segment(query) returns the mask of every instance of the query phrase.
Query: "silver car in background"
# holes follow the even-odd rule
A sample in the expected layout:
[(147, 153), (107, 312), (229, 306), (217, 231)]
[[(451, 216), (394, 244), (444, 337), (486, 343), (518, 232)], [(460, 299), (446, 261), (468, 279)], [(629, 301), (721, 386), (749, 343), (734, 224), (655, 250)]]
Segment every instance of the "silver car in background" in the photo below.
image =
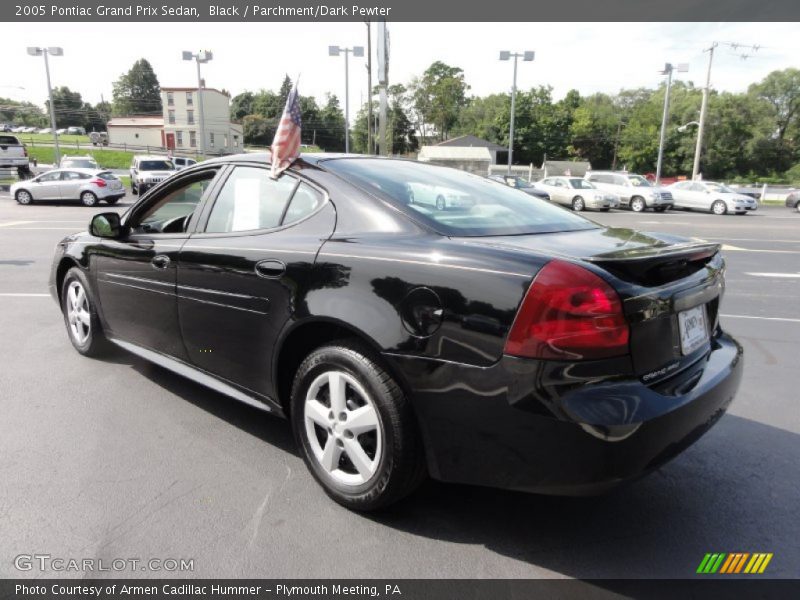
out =
[(90, 169), (99, 170), (100, 168), (95, 159), (91, 156), (63, 156), (60, 161), (59, 168), (64, 169), (68, 168), (73, 169), (77, 168), (84, 169)]
[(721, 183), (710, 181), (679, 181), (667, 187), (672, 193), (675, 208), (709, 211), (717, 215), (723, 215), (728, 213), (743, 214), (757, 210), (759, 204), (754, 198), (737, 192)]
[(31, 205), (34, 201), (45, 200), (80, 201), (85, 206), (95, 206), (101, 199), (110, 204), (114, 204), (126, 194), (122, 183), (111, 171), (95, 169), (71, 168), (50, 170), (34, 178), (19, 182), (11, 186), (10, 192), (20, 205)]
[(594, 184), (597, 188), (617, 195), (621, 206), (629, 208), (635, 212), (641, 212), (649, 208), (658, 212), (662, 212), (673, 206), (673, 199), (670, 191), (665, 188), (653, 185), (643, 176), (623, 171), (590, 171), (583, 177)]
[(536, 184), (537, 188), (544, 190), (549, 194), (551, 202), (571, 207), (574, 211), (578, 212), (588, 209), (594, 209), (605, 211), (619, 206), (619, 199), (615, 194), (598, 189), (590, 182), (579, 177), (563, 176), (554, 176), (545, 178)]

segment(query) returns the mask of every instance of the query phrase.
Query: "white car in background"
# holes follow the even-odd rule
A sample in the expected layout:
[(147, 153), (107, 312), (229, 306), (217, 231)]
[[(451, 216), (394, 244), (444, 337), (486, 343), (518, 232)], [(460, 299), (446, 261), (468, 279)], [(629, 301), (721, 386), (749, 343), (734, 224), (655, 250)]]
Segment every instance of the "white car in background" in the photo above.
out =
[(172, 161), (178, 171), (182, 170), (197, 163), (197, 160), (187, 157), (176, 156), (171, 158)]
[(475, 200), (467, 194), (446, 187), (416, 182), (411, 182), (407, 184), (407, 191), (409, 203), (423, 205), (430, 205), (441, 211), (453, 208), (458, 208), (469, 209), (475, 205)]
[(592, 182), (597, 188), (618, 195), (621, 206), (629, 208), (635, 212), (641, 212), (649, 208), (661, 213), (674, 205), (671, 193), (666, 188), (654, 186), (643, 176), (623, 171), (592, 171), (585, 174), (584, 179)]
[(60, 161), (59, 168), (76, 168), (100, 170), (100, 167), (94, 158), (90, 156), (63, 156)]
[(607, 211), (612, 208), (619, 208), (619, 199), (615, 194), (598, 189), (593, 183), (579, 177), (563, 176), (554, 176), (545, 178), (537, 183), (537, 188), (544, 190), (549, 194), (551, 202), (570, 207), (577, 212), (587, 209), (595, 209), (603, 211)]
[(68, 168), (50, 170), (34, 178), (14, 184), (10, 189), (11, 194), (20, 205), (29, 205), (38, 200), (55, 200), (80, 201), (84, 206), (93, 207), (102, 199), (110, 205), (114, 204), (126, 194), (123, 184), (111, 171), (94, 169)]
[(134, 195), (142, 194), (160, 182), (174, 174), (177, 170), (174, 164), (170, 158), (162, 156), (135, 155), (130, 168), (130, 180), (131, 190)]
[(717, 215), (723, 215), (728, 213), (741, 214), (758, 210), (758, 203), (754, 198), (737, 192), (721, 183), (710, 181), (679, 181), (667, 187), (672, 193), (675, 208), (679, 208), (711, 212)]

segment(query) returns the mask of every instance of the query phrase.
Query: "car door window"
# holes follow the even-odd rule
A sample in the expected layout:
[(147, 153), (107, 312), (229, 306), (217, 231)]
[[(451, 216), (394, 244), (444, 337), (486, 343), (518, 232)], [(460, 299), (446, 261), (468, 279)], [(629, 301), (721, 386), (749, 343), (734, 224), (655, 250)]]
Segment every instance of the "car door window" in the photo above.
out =
[(88, 175), (76, 172), (70, 171), (64, 171), (61, 175), (61, 180), (63, 181), (72, 182), (83, 179), (88, 179), (89, 177)]
[(202, 197), (217, 172), (211, 171), (166, 190), (154, 200), (142, 214), (137, 216), (136, 221), (131, 227), (132, 233), (179, 233), (184, 232), (191, 216), (197, 207)]
[(271, 179), (266, 169), (251, 167), (237, 167), (228, 178), (220, 191), (212, 209), (205, 231), (209, 233), (223, 233), (274, 228), (280, 225), (290, 198), (298, 182), (293, 178), (285, 175), (276, 180)]
[(306, 183), (300, 183), (291, 199), (290, 203), (282, 220), (281, 224), (286, 225), (300, 220), (311, 214), (324, 202), (324, 195)]
[(41, 183), (54, 182), (60, 180), (61, 174), (60, 172), (54, 172), (52, 173), (47, 173), (39, 177), (37, 181)]

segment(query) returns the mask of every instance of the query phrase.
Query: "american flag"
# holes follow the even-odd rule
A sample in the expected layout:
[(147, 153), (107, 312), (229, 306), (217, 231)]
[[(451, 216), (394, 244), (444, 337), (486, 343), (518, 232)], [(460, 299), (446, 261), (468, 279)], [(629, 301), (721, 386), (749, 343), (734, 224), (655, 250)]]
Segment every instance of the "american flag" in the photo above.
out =
[(286, 169), (290, 166), (299, 155), (302, 120), (296, 83), (288, 96), (282, 116), (271, 147), (271, 178), (276, 179)]

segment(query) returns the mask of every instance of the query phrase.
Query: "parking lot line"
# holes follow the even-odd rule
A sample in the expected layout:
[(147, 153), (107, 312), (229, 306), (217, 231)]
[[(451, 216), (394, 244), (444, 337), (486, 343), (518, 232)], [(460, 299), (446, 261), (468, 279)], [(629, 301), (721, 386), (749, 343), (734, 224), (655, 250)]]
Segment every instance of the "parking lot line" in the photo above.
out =
[(0, 297), (49, 297), (51, 294), (43, 293), (0, 293)]
[(776, 321), (781, 322), (787, 322), (800, 323), (800, 318), (767, 317), (759, 316), (740, 315), (726, 314), (721, 314), (722, 317), (727, 318), (749, 319), (756, 320)]
[(10, 222), (0, 223), (0, 227), (9, 227), (17, 225), (22, 225), (27, 224), (34, 223), (34, 221), (12, 221)]
[(794, 273), (768, 272), (745, 272), (746, 275), (757, 277), (762, 277), (785, 278), (800, 278), (800, 272)]

